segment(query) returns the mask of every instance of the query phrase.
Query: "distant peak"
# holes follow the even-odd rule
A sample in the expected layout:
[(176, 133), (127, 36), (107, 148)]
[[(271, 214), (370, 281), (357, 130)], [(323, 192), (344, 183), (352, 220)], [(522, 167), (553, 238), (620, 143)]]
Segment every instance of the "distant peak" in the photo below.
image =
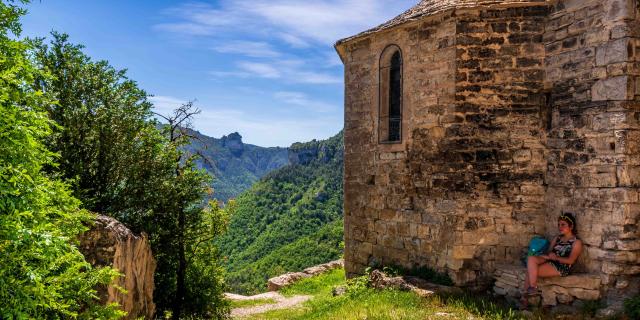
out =
[(222, 139), (227, 140), (242, 141), (242, 137), (238, 132), (234, 132), (224, 136), (223, 135)]
[(242, 137), (238, 132), (234, 132), (230, 134), (225, 136), (221, 137), (222, 142), (222, 146), (225, 147), (229, 148), (229, 149), (233, 155), (238, 156), (239, 156), (243, 153), (244, 149), (244, 145), (242, 141)]

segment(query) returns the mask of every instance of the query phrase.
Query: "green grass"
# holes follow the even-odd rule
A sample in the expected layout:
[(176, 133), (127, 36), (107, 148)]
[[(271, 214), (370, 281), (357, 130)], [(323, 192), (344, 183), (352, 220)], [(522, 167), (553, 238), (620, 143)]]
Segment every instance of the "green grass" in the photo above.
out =
[(332, 288), (335, 286), (346, 284), (344, 269), (335, 269), (321, 275), (304, 279), (280, 290), (280, 293), (285, 296), (302, 295), (313, 295), (314, 297), (323, 296), (331, 296)]
[(273, 304), (277, 302), (273, 299), (269, 298), (268, 298), (263, 299), (241, 300), (234, 300), (230, 301), (230, 307), (233, 308), (239, 308), (250, 307), (268, 304)]
[(455, 296), (422, 298), (413, 293), (394, 290), (378, 290), (366, 287), (364, 279), (350, 280), (347, 293), (341, 296), (333, 297), (331, 293), (334, 286), (347, 284), (344, 278), (344, 270), (338, 269), (316, 277), (305, 279), (289, 287), (283, 289), (282, 293), (287, 296), (296, 295), (312, 295), (313, 299), (306, 302), (300, 307), (293, 309), (275, 310), (262, 314), (253, 316), (247, 319), (338, 319), (342, 320), (371, 319), (421, 319), (488, 319), (492, 320), (513, 319), (524, 319), (514, 311), (495, 304), (486, 299), (466, 295), (462, 296)]

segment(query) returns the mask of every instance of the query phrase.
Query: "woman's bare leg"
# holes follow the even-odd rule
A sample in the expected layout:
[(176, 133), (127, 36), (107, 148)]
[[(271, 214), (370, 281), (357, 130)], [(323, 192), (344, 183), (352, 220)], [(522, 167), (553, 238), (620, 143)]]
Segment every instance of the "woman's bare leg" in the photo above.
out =
[[(549, 263), (544, 263), (538, 266), (537, 274), (537, 278), (543, 278), (549, 277), (560, 276), (559, 272), (554, 266)], [(536, 287), (537, 285), (537, 280), (536, 278), (535, 284), (532, 280), (531, 282), (532, 286)]]
[(529, 257), (527, 269), (528, 269), (527, 276), (525, 276), (525, 289), (529, 287), (537, 287), (537, 282), (538, 278), (551, 277), (556, 276), (560, 276), (560, 274), (554, 266), (549, 263), (544, 263), (547, 261), (542, 258), (538, 257)]
[(537, 281), (539, 273), (539, 267), (546, 262), (546, 259), (536, 256), (529, 256), (527, 260), (527, 273), (525, 276), (525, 291), (530, 287), (537, 287)]

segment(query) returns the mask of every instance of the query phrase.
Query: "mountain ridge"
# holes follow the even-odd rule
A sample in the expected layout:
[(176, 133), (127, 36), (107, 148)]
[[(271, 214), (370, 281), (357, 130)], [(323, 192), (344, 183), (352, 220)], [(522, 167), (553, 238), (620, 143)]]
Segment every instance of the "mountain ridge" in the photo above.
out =
[(289, 271), (297, 270), (339, 258), (343, 252), (342, 192), (343, 152), (344, 148), (342, 131), (335, 136), (325, 140), (295, 143), (290, 147), (288, 156), (291, 163), (267, 174), (237, 198), (227, 233), (217, 241), (222, 254), (227, 259), (227, 281), (232, 291), (240, 293), (255, 293), (266, 289), (267, 278)]
[(288, 148), (278, 147), (262, 147), (251, 144), (247, 144), (242, 141), (242, 137), (237, 131), (218, 138), (211, 137), (194, 130), (188, 131), (194, 137), (189, 145), (184, 148), (187, 152), (202, 155), (196, 162), (197, 167), (204, 169), (214, 177), (212, 184), (214, 190), (213, 197), (224, 203), (230, 199), (234, 198), (247, 189), (262, 177), (272, 171), (282, 167), (289, 163), (288, 157), (289, 153)]

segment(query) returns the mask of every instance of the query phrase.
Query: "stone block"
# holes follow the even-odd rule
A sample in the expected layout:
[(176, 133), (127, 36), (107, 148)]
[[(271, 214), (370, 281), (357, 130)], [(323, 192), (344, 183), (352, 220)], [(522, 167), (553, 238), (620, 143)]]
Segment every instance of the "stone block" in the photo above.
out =
[(498, 287), (494, 286), (494, 292), (499, 295), (503, 295), (501, 296), (507, 295), (507, 291), (503, 288)]
[(614, 101), (625, 100), (631, 99), (629, 93), (632, 91), (629, 88), (630, 82), (628, 76), (620, 76), (618, 77), (610, 78), (598, 80), (592, 87), (591, 92), (592, 97), (592, 101), (606, 101), (610, 100)]
[(513, 161), (517, 163), (527, 162), (531, 160), (532, 156), (531, 154), (531, 150), (516, 150), (514, 153), (513, 157)]
[(607, 10), (606, 15), (607, 20), (612, 21), (623, 20), (627, 20), (634, 19), (636, 14), (634, 5), (636, 1), (628, 0), (604, 0), (604, 6)]
[(556, 293), (550, 290), (542, 290), (542, 303), (547, 306), (553, 306), (557, 305), (557, 297)]
[(596, 66), (605, 66), (613, 63), (624, 62), (629, 61), (629, 53), (628, 49), (629, 43), (629, 38), (623, 38), (616, 40), (607, 42), (597, 47), (596, 52)]
[(453, 258), (456, 259), (469, 259), (473, 258), (477, 248), (477, 246), (465, 245), (454, 245), (453, 248)]
[(632, 240), (617, 240), (615, 241), (616, 247), (617, 249), (627, 251), (631, 251), (640, 250), (640, 239), (634, 239)]
[(594, 290), (600, 288), (601, 280), (599, 275), (580, 274), (578, 275), (570, 275), (566, 277), (556, 277), (543, 279), (539, 282), (544, 285), (553, 285), (568, 288), (578, 288)]
[(618, 186), (623, 187), (635, 187), (640, 185), (640, 167), (636, 166), (617, 166), (617, 172)]
[(600, 291), (598, 290), (590, 290), (579, 288), (573, 288), (569, 290), (570, 294), (578, 299), (583, 300), (598, 300), (600, 297)]

